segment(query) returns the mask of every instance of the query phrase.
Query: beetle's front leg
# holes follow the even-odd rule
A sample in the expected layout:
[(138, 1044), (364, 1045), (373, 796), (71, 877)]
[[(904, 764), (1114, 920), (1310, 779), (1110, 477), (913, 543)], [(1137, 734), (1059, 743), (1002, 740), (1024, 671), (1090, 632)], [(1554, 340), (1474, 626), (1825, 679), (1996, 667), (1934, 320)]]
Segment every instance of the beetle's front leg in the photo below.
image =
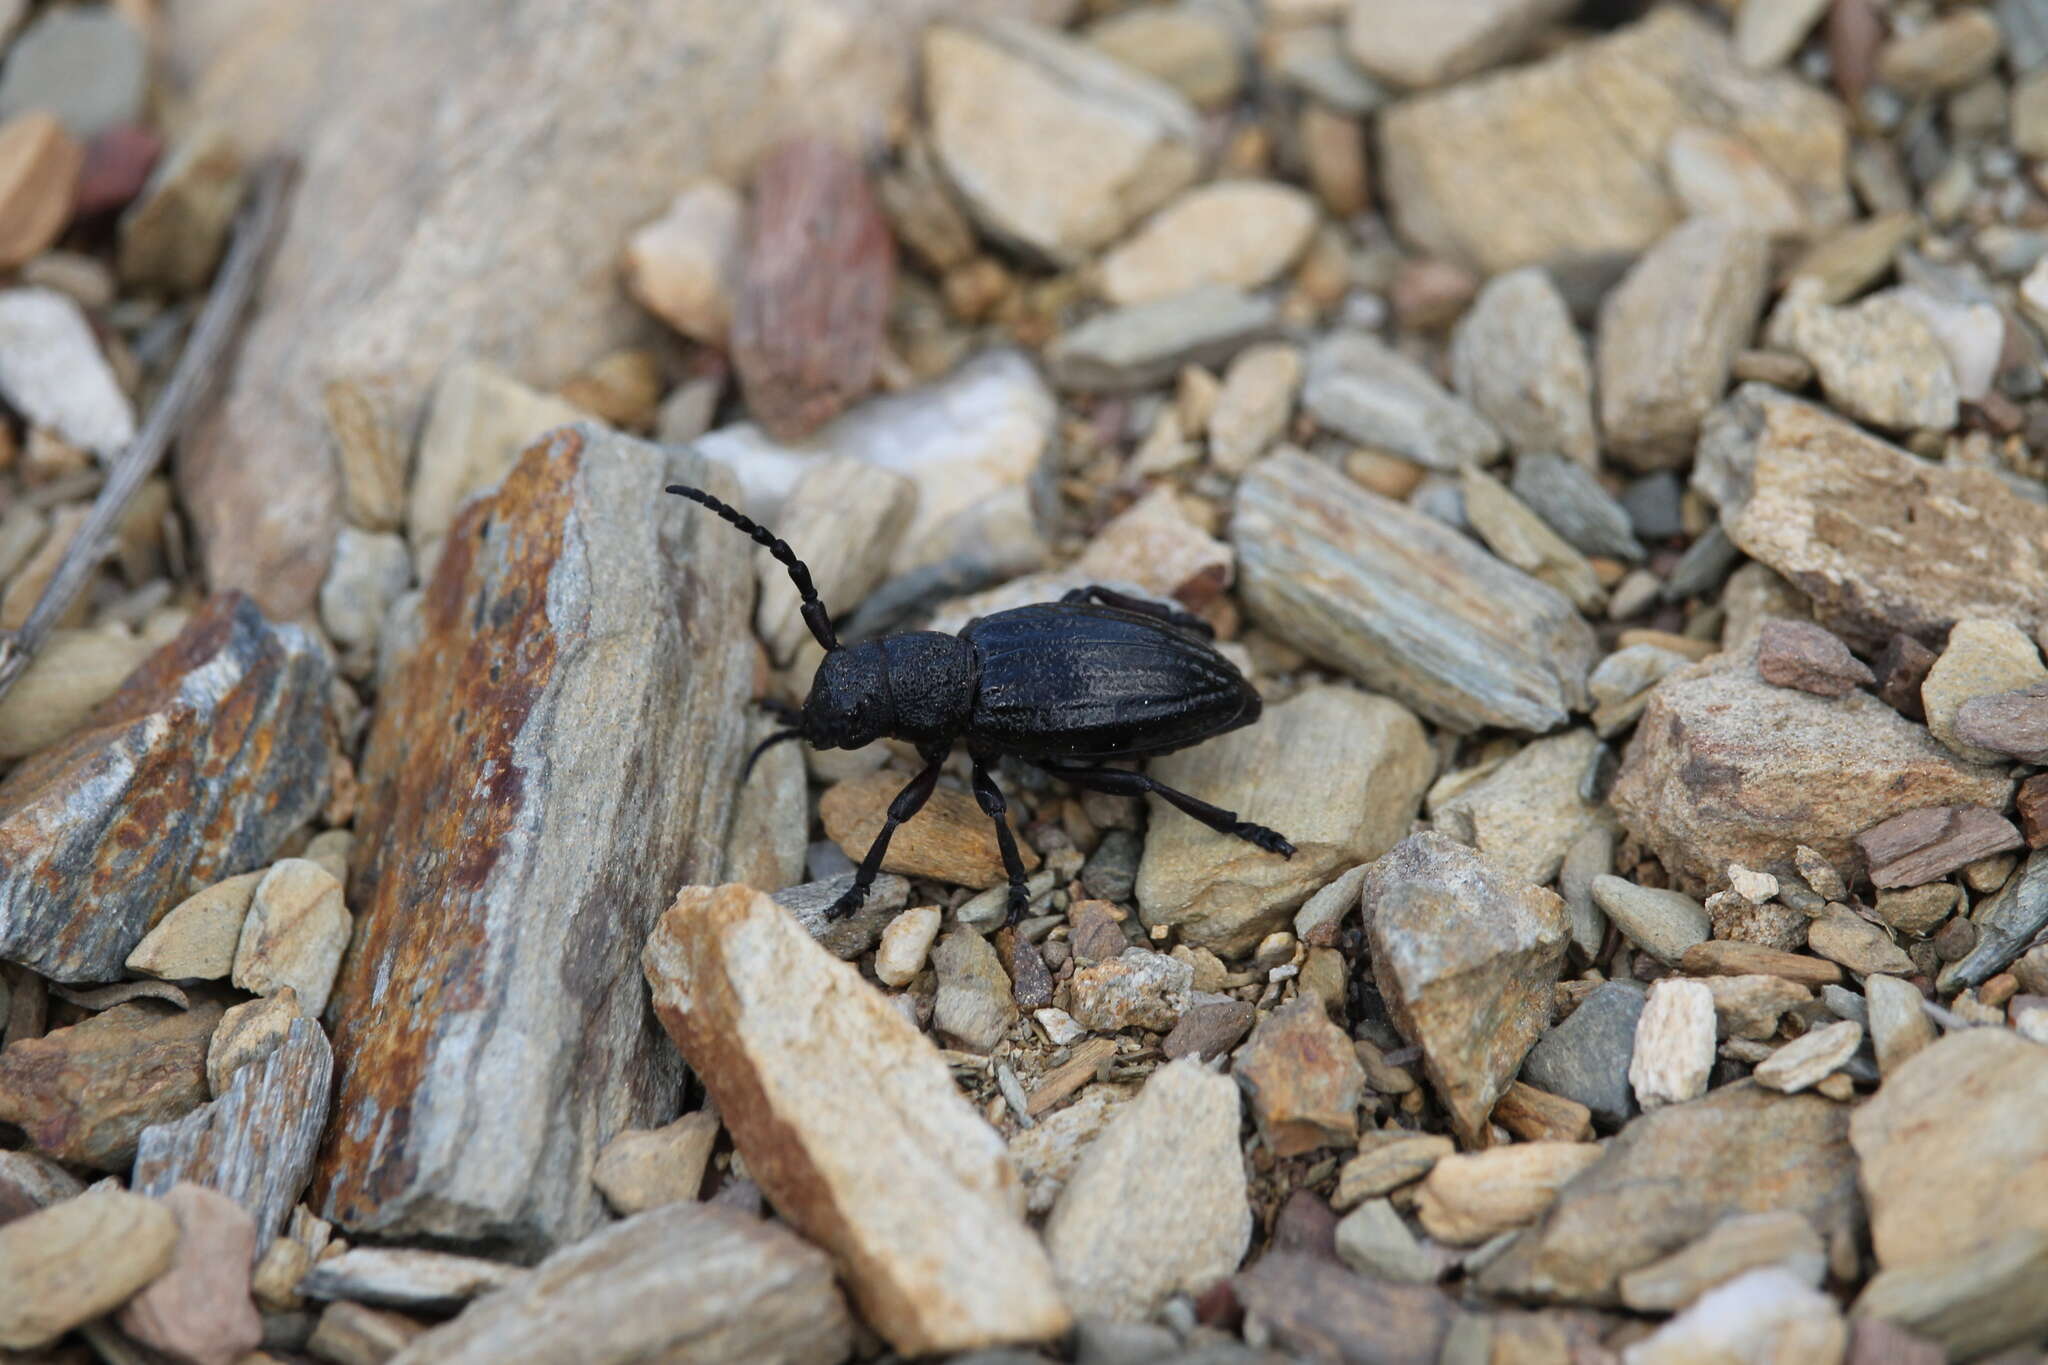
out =
[(829, 921), (852, 915), (863, 903), (880, 869), (893, 834), (898, 827), (912, 818), (924, 805), (935, 788), (944, 756), (942, 751), (936, 758), (926, 753), (927, 764), (892, 800), (883, 825), (866, 852), (850, 887), (825, 913)]
[(1009, 882), (1008, 905), (1006, 923), (1015, 925), (1029, 901), (1025, 870), (1007, 819), (1006, 801), (985, 765), (986, 756), (970, 751), (972, 766), (972, 788), (980, 808), (993, 820), (1001, 853)]

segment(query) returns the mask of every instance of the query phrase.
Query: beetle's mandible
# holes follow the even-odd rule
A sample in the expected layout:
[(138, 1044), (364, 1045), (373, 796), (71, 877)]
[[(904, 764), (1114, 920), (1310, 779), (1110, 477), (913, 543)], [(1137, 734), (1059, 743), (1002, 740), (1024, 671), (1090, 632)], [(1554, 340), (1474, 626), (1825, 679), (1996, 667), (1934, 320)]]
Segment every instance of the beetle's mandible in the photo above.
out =
[(714, 512), (765, 548), (788, 570), (800, 596), (802, 618), (826, 653), (793, 726), (766, 738), (747, 759), (747, 770), (767, 747), (796, 738), (821, 748), (858, 748), (884, 737), (914, 744), (925, 765), (895, 797), (848, 890), (827, 912), (834, 918), (854, 913), (878, 875), (893, 833), (924, 805), (955, 742), (965, 741), (971, 761), (973, 795), (994, 824), (1009, 883), (1008, 917), (1014, 923), (1028, 901), (1025, 873), (990, 766), (1000, 755), (1014, 755), (1080, 788), (1120, 795), (1155, 794), (1208, 827), (1287, 858), (1296, 850), (1283, 835), (1112, 762), (1168, 753), (1256, 721), (1261, 697), (1214, 647), (1209, 624), (1188, 613), (1099, 587), (1078, 588), (1057, 602), (1022, 607), (975, 619), (957, 635), (920, 630), (842, 646), (805, 565), (784, 541), (702, 489), (677, 485), (666, 489)]

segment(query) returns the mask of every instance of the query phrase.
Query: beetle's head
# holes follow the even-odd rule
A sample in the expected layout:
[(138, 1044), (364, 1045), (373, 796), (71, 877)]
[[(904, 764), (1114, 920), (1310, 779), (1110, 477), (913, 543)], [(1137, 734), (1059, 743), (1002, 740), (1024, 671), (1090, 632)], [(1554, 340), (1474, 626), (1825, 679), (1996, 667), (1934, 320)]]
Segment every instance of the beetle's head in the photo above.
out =
[(889, 733), (895, 722), (895, 709), (888, 685), (882, 642), (870, 641), (841, 647), (824, 655), (802, 708), (802, 728), (805, 739), (817, 748), (859, 748)]

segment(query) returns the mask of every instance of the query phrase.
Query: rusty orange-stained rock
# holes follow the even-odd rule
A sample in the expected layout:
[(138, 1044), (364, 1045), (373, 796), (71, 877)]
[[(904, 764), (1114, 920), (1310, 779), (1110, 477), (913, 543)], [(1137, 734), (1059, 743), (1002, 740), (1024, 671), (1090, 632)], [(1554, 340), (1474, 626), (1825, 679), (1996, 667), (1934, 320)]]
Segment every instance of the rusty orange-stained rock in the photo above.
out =
[(765, 155), (756, 173), (742, 286), (732, 326), (732, 357), (752, 415), (773, 436), (788, 441), (809, 434), (868, 391), (876, 373), (896, 273), (893, 237), (859, 160), (849, 151), (823, 138), (801, 137), (782, 142)]
[(647, 942), (642, 961), (658, 1017), (713, 1098), (748, 1170), (781, 1216), (833, 1255), (864, 1317), (899, 1353), (921, 1355), (1058, 1337), (1069, 1325), (1045, 1251), (1023, 1220), (1024, 1193), (1004, 1143), (961, 1095), (933, 1044), (850, 966), (831, 957), (792, 916), (761, 892), (735, 885), (684, 887)]
[(188, 1010), (172, 1011), (154, 1001), (131, 1001), (41, 1037), (17, 1041), (0, 1054), (0, 1120), (19, 1125), (37, 1149), (61, 1160), (108, 1171), (125, 1170), (146, 1127), (184, 1116), (206, 1101), (204, 1063), (208, 1040), (224, 1009), (219, 1003), (198, 1003)]
[(680, 883), (717, 876), (743, 749), (752, 666), (753, 545), (662, 486), (703, 483), (730, 497), (730, 480), (697, 458), (581, 424), (551, 432), (524, 453), (495, 494), (470, 504), (450, 530), (404, 656), (385, 687), (361, 767), (361, 808), (348, 897), (357, 925), (333, 998), (337, 1101), (315, 1179), (316, 1206), (354, 1233), (490, 1244), (534, 1257), (595, 1227), (605, 1215), (590, 1174), (600, 1147), (621, 1129), (655, 1127), (675, 1116), (681, 1071), (649, 1020), (634, 964), (647, 932)]
[(151, 656), (68, 738), (23, 762), (0, 787), (0, 960), (19, 963), (55, 981), (84, 983), (120, 980), (124, 961), (156, 919), (182, 899), (226, 877), (266, 865), (286, 837), (320, 810), (327, 796), (330, 760), (325, 720), (332, 670), (322, 646), (301, 626), (270, 624), (248, 599), (231, 593), (211, 599), (179, 635)]

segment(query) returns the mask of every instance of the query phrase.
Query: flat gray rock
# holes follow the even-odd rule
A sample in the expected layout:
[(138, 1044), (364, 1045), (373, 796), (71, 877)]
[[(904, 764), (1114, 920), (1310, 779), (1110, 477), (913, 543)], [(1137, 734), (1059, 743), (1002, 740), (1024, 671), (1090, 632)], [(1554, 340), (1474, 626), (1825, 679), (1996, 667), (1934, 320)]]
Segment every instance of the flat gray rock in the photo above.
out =
[(1465, 401), (1445, 391), (1424, 369), (1367, 333), (1338, 331), (1311, 350), (1302, 398), (1303, 407), (1323, 424), (1360, 443), (1383, 449), (1436, 469), (1449, 470), (1489, 460), (1503, 449), (1502, 435)]
[(1046, 363), (1057, 388), (1071, 392), (1121, 392), (1151, 387), (1174, 377), (1183, 366), (1193, 364), (1219, 370), (1238, 350), (1276, 334), (1279, 310), (1272, 301), (1221, 285), (1205, 285), (1168, 298), (1101, 313), (1055, 339), (1046, 352)]
[(1637, 1024), (1645, 1003), (1644, 991), (1634, 982), (1609, 981), (1594, 989), (1564, 1021), (1547, 1030), (1524, 1061), (1522, 1075), (1532, 1086), (1584, 1104), (1603, 1125), (1619, 1128), (1637, 1108), (1628, 1077)]

